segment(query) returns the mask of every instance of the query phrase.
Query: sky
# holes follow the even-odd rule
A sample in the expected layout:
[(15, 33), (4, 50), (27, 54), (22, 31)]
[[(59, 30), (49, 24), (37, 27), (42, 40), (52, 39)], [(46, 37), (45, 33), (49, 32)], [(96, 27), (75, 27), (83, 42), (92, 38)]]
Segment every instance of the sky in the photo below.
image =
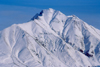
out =
[(100, 29), (100, 0), (0, 0), (0, 30), (2, 30), (12, 25), (12, 24), (16, 24), (28, 22), (35, 14), (40, 12), (43, 9), (53, 8), (53, 9), (61, 11), (63, 13), (68, 16), (69, 15), (75, 15), (87, 23), (99, 29)]

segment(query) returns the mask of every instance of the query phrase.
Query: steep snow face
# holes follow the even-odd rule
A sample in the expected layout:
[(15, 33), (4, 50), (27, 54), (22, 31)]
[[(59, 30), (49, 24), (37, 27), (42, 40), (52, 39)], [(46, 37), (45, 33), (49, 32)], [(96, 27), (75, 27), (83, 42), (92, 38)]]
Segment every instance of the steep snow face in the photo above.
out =
[(53, 31), (57, 34), (65, 41), (67, 42), (65, 43), (69, 43), (72, 47), (75, 47), (73, 48), (82, 52), (88, 56), (88, 57), (92, 56), (91, 57), (96, 54), (96, 51), (95, 50), (97, 45), (99, 45), (100, 39), (100, 30), (97, 29), (92, 26), (89, 25), (74, 15), (69, 16), (65, 16), (64, 14), (59, 11), (54, 10), (50, 8), (51, 9), (48, 9), (41, 11), (38, 17), (39, 17), (41, 16), (44, 20), (42, 23), (46, 22)]
[[(44, 23), (48, 25), (49, 25), (50, 28), (57, 34), (67, 43), (68, 43), (76, 50), (78, 50), (83, 53), (87, 56), (90, 57), (95, 58), (95, 56), (97, 56), (98, 53), (96, 52), (99, 52), (99, 49), (97, 45), (99, 45), (100, 39), (100, 30), (97, 29), (92, 26), (89, 25), (74, 15), (69, 16), (65, 16), (64, 14), (59, 11), (54, 10), (50, 8), (51, 9), (42, 10), (38, 16), (37, 16), (39, 20), (39, 17), (42, 17), (42, 20), (45, 20), (41, 23)], [(98, 60), (99, 58), (96, 57)]]
[[(100, 31), (89, 25), (81, 20), (77, 17), (73, 15), (71, 16), (66, 16), (62, 13), (51, 8), (43, 10), (40, 13), (35, 15), (29, 22), (21, 24), (16, 25), (16, 24), (13, 25), (0, 32), (0, 60), (3, 60), (1, 61), (0, 62), (0, 66), (3, 67), (82, 67), (95, 66), (100, 65), (100, 51), (99, 47), (100, 43), (99, 44), (100, 40), (99, 34), (100, 36)], [(81, 53), (82, 52), (84, 53)]]
[[(72, 67), (77, 66), (75, 67), (80, 66), (91, 66), (91, 64), (88, 60), (88, 58), (83, 55), (86, 59), (83, 60), (80, 53), (77, 52), (79, 51), (76, 51), (69, 45), (60, 37), (51, 29), (50, 28), (47, 24), (43, 19), (42, 17), (39, 17), (38, 21), (36, 18), (34, 21), (32, 21), (27, 24), (28, 23), (23, 24), (19, 24), (18, 26), (25, 31), (30, 35), (31, 35), (32, 38), (35, 39), (35, 40), (39, 45), (43, 47), (43, 49), (47, 50), (48, 53), (46, 54), (50, 54), (48, 56), (52, 55), (59, 60), (55, 61), (58, 63), (57, 61), (60, 60), (63, 64), (67, 65), (65, 66), (64, 67), (68, 66), (66, 67)], [(47, 61), (50, 59), (46, 59), (45, 61), (44, 59), (45, 63), (43, 63), (45, 67), (46, 66), (49, 67), (49, 66)], [(42, 58), (40, 53), (41, 53), (40, 51), (36, 54), (38, 54), (38, 57), (42, 60), (44, 60), (40, 58)], [(51, 63), (52, 66), (50, 66), (50, 67), (54, 66), (55, 66), (55, 65)], [(42, 23), (43, 20), (43, 23), (44, 24), (40, 23), (40, 19)], [(33, 52), (37, 51), (33, 49), (32, 52), (35, 51)], [(63, 67), (62, 65), (62, 64), (59, 66)], [(45, 54), (42, 55), (44, 57)], [(33, 32), (33, 34), (30, 33)], [(35, 43), (31, 44), (34, 46), (33, 44)], [(84, 62), (87, 61), (87, 63)], [(60, 67), (58, 66), (57, 66), (55, 67)], [(74, 58), (73, 56), (74, 53)], [(29, 23), (29, 27), (28, 25)], [(25, 26), (26, 25), (28, 26)], [(77, 60), (78, 59), (80, 60)]]

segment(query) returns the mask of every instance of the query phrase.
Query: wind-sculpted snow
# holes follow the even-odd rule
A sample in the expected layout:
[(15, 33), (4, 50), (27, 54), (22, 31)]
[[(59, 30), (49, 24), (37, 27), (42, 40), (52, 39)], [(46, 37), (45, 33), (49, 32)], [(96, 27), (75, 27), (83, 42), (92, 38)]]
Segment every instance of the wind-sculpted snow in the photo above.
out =
[(50, 8), (51, 9), (46, 9), (41, 11), (40, 13), (35, 15), (29, 22), (21, 24), (15, 24), (10, 27), (7, 28), (0, 32), (0, 60), (3, 60), (1, 61), (0, 62), (0, 67), (78, 67), (99, 66), (100, 64), (100, 53), (99, 49), (100, 41), (100, 31), (89, 25), (75, 16), (74, 15), (70, 16), (66, 16), (62, 13), (59, 11), (54, 10)]

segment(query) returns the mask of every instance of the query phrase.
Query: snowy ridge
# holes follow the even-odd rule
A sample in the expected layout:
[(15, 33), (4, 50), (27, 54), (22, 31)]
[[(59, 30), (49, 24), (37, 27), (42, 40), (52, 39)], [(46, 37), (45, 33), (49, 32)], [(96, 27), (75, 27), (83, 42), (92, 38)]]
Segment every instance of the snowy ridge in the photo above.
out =
[(35, 15), (29, 22), (21, 24), (15, 24), (10, 27), (7, 28), (0, 32), (0, 60), (3, 60), (1, 61), (0, 62), (0, 67), (78, 67), (99, 66), (100, 64), (100, 53), (99, 49), (100, 41), (100, 30), (97, 29), (92, 26), (89, 25), (74, 15), (68, 16), (65, 15), (59, 11), (57, 11), (51, 8), (43, 10), (40, 13)]

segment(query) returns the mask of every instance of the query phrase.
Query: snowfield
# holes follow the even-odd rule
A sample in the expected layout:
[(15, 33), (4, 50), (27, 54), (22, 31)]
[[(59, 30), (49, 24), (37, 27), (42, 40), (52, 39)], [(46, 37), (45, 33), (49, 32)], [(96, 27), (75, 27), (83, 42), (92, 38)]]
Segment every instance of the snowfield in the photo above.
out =
[(75, 15), (67, 16), (62, 13), (51, 8), (43, 10), (40, 13), (35, 15), (29, 22), (21, 24), (14, 24), (11, 26), (7, 28), (2, 31), (0, 31), (0, 67), (89, 67), (100, 66), (100, 30), (97, 29), (83, 21), (76, 16)]

